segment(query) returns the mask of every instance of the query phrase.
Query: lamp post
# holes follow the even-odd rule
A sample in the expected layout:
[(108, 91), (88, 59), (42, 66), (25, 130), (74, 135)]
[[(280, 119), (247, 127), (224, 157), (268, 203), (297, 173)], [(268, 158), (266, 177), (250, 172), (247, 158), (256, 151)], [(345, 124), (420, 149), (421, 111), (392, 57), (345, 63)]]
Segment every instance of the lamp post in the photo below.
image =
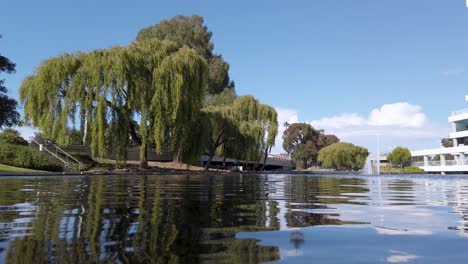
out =
[(376, 134), (377, 138), (377, 175), (380, 175), (380, 134)]

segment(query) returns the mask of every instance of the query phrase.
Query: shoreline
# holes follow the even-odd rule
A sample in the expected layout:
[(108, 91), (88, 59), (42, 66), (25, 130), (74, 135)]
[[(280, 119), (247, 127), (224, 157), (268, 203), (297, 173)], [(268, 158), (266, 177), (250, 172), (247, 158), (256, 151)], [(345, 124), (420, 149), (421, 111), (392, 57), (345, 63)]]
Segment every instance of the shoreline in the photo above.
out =
[(161, 169), (157, 171), (153, 169), (154, 170), (122, 170), (100, 171), (70, 172), (0, 172), (0, 178), (13, 177), (46, 177), (69, 176), (161, 176), (165, 175), (169, 176), (176, 175), (196, 175), (215, 176), (219, 175), (228, 176), (251, 175), (315, 175), (319, 176), (327, 175), (334, 176), (332, 175), (343, 176), (347, 175), (356, 176), (373, 176), (377, 177), (382, 176), (393, 176), (397, 175), (408, 176), (414, 175), (425, 176), (468, 176), (463, 174), (449, 174), (445, 175), (437, 174), (414, 174), (392, 173), (382, 173), (379, 175), (371, 175), (360, 172), (338, 171), (242, 171), (231, 171), (213, 170), (207, 171), (201, 170), (179, 169)]

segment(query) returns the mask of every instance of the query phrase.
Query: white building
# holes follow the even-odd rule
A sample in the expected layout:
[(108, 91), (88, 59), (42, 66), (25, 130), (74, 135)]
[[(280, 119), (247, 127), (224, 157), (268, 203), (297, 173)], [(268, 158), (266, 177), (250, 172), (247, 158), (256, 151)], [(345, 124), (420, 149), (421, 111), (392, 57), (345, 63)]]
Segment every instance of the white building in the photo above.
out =
[[(446, 148), (442, 147), (441, 148), (412, 151), (412, 157), (423, 157), (421, 162), (414, 162), (413, 165), (422, 168), (427, 172), (442, 173), (442, 174), (449, 173), (468, 173), (468, 109), (464, 109), (452, 113), (448, 120), (448, 121), (452, 123), (453, 132), (449, 134), (449, 139), (453, 140), (453, 147)], [(440, 155), (440, 161), (433, 161), (429, 160), (437, 155)], [(468, 94), (464, 99), (468, 102)], [(445, 157), (447, 156), (452, 158), (449, 160)]]

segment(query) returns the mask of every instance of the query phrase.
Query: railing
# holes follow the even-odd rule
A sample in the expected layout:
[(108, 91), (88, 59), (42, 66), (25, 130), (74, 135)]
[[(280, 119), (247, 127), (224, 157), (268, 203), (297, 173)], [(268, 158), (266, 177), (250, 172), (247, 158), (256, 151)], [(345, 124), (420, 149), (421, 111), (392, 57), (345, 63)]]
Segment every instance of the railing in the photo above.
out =
[(412, 164), (410, 165), (417, 167), (423, 167), (424, 166), (424, 162), (412, 162)]
[(464, 108), (466, 109), (463, 109), (451, 112), (451, 116), (453, 116), (463, 114), (468, 113), (468, 108)]
[[(52, 156), (64, 164), (65, 169), (66, 168), (70, 166), (69, 161), (70, 159), (78, 164), (79, 171), (81, 171), (83, 167), (83, 163), (78, 160), (53, 143), (46, 144), (42, 144), (38, 142), (31, 138), (31, 142), (37, 144), (39, 147), (40, 151), (44, 150)], [(51, 146), (55, 148), (55, 153), (47, 148), (47, 147)], [(64, 158), (59, 156), (59, 153), (64, 156), (65, 156), (65, 160)]]
[[(445, 165), (443, 166), (451, 166), (464, 165), (468, 165), (468, 158), (463, 159), (447, 160), (445, 161)], [(429, 166), (442, 166), (442, 162), (440, 161), (430, 161), (426, 164)], [(426, 166), (424, 162), (420, 161), (416, 162), (412, 162), (412, 164), (410, 165), (417, 167), (424, 167)]]
[(55, 144), (51, 143), (53, 144), (49, 144), (54, 147), (55, 147), (56, 153), (57, 156), (57, 151), (58, 151), (62, 154), (66, 156), (67, 160), (68, 163), (68, 159), (70, 159), (76, 162), (80, 167), (81, 169), (81, 162), (66, 152)]

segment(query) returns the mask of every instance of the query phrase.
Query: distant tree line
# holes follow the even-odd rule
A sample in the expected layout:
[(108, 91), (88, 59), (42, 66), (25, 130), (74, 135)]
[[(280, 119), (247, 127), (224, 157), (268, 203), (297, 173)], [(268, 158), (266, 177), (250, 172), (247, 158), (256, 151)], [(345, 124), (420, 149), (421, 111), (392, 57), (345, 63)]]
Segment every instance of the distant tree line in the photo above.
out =
[(313, 165), (319, 165), (325, 167), (341, 170), (347, 170), (352, 169), (357, 170), (363, 167), (369, 154), (367, 149), (356, 146), (349, 143), (340, 142), (337, 136), (330, 134), (325, 134), (324, 130), (316, 129), (309, 124), (305, 123), (295, 123), (293, 124), (285, 123), (286, 130), (283, 135), (283, 147), (296, 163), (298, 168), (307, 168)]

